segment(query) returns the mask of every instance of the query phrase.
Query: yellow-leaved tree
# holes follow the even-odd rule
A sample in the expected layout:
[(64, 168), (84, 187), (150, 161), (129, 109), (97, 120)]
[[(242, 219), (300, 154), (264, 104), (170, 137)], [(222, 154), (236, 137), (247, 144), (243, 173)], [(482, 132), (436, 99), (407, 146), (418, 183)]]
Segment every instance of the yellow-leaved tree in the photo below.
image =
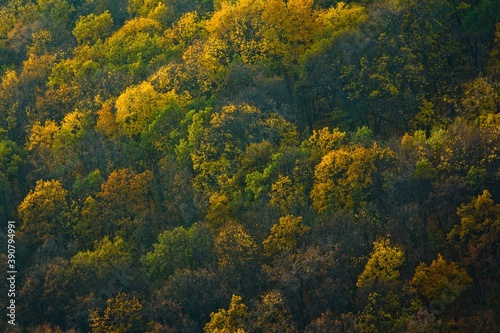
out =
[(228, 310), (221, 309), (217, 312), (213, 312), (210, 316), (211, 320), (205, 325), (204, 330), (205, 333), (246, 333), (245, 326), (246, 328), (249, 314), (249, 311), (247, 307), (242, 301), (242, 297), (233, 294)]
[(89, 315), (90, 325), (93, 333), (118, 332), (139, 332), (145, 330), (145, 319), (143, 319), (143, 307), (137, 298), (128, 295), (124, 293), (118, 293), (115, 297), (108, 299), (106, 308), (102, 314), (95, 308)]
[(127, 135), (132, 136), (136, 134), (139, 134), (145, 130), (147, 126), (156, 116), (165, 102), (165, 96), (157, 92), (149, 82), (144, 82), (136, 86), (127, 88), (125, 92), (120, 95), (116, 101), (116, 121)]
[(417, 291), (429, 301), (437, 300), (445, 302), (453, 302), (472, 282), (472, 280), (464, 268), (459, 267), (457, 263), (453, 262), (447, 262), (440, 253), (437, 259), (435, 260), (429, 265), (422, 263), (416, 268), (415, 273), (411, 281), (411, 285), (417, 289)]
[(278, 223), (272, 226), (270, 236), (263, 241), (263, 244), (265, 255), (271, 257), (277, 255), (288, 253), (296, 248), (301, 236), (311, 228), (303, 225), (301, 216), (295, 217), (291, 215), (286, 215), (288, 216), (281, 217)]
[(70, 209), (68, 201), (68, 193), (62, 186), (58, 180), (39, 180), (36, 183), (35, 189), (31, 190), (18, 207), (18, 212), (22, 222), (20, 230), (24, 233), (39, 240), (45, 240), (52, 236), (63, 235), (69, 231), (71, 226)]
[(396, 280), (400, 274), (398, 270), (404, 260), (404, 250), (398, 246), (391, 246), (389, 237), (373, 242), (373, 250), (363, 271), (358, 277), (357, 286), (362, 287), (374, 282), (387, 282)]
[(382, 194), (388, 177), (396, 170), (396, 153), (389, 148), (381, 148), (376, 143), (371, 148), (367, 148), (360, 146), (341, 148), (331, 151), (323, 157), (322, 161), (316, 166), (315, 173), (315, 182), (310, 195), (313, 207), (319, 211), (344, 207), (356, 209), (362, 204)]

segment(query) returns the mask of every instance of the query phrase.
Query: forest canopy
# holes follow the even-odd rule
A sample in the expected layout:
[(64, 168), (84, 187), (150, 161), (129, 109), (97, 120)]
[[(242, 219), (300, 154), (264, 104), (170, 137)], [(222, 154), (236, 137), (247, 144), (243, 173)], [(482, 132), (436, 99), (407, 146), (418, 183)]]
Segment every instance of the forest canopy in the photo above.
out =
[[(0, 330), (8, 332), (207, 332), (305, 332), (397, 333), (402, 332), (496, 332), (500, 327), (500, 0), (362, 0), (358, 1), (304, 0), (12, 0), (0, 4), (0, 187), (1, 245), (6, 250), (8, 237), (7, 221), (16, 221), (16, 326), (1, 321)], [(2, 284), (0, 307), (8, 308), (8, 284)], [(7, 252), (1, 251), (2, 265), (7, 268)]]

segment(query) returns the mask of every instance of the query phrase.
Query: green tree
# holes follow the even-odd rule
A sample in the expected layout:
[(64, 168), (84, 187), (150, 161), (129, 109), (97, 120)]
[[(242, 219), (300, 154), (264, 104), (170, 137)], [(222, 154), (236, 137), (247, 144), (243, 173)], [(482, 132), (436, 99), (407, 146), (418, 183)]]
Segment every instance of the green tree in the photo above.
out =
[(10, 140), (2, 139), (0, 143), (0, 190), (2, 194), (0, 197), (0, 215), (5, 217), (7, 221), (16, 209), (17, 204), (22, 198), (25, 193), (22, 193), (23, 183), (22, 177), (25, 171), (25, 165), (26, 151)]
[(111, 14), (106, 9), (101, 15), (89, 14), (89, 15), (80, 17), (76, 23), (75, 27), (72, 32), (76, 39), (79, 44), (93, 44), (100, 40), (103, 41), (111, 32), (113, 25), (113, 20)]
[(142, 259), (148, 270), (148, 277), (155, 281), (164, 281), (178, 269), (186, 268), (193, 270), (209, 266), (213, 263), (214, 259), (213, 254), (214, 250), (210, 231), (198, 224), (194, 224), (190, 228), (178, 227), (170, 231), (165, 231), (158, 236), (158, 243), (153, 244), (154, 251), (146, 254)]
[(106, 64), (110, 70), (121, 72), (143, 79), (154, 64), (160, 62), (164, 52), (164, 41), (161, 35), (162, 28), (159, 22), (155, 20), (146, 18), (136, 18), (126, 22), (123, 26), (104, 41), (103, 47), (103, 57)]
[(279, 115), (273, 114), (267, 115), (255, 107), (245, 104), (224, 106), (221, 111), (212, 114), (210, 122), (201, 135), (198, 143), (191, 155), (193, 166), (195, 172), (194, 187), (206, 195), (221, 189), (231, 193), (237, 185), (243, 186), (246, 177), (245, 173), (236, 173), (241, 166), (243, 156), (252, 143), (259, 143), (266, 141), (276, 146), (291, 144), (296, 140), (296, 128)]

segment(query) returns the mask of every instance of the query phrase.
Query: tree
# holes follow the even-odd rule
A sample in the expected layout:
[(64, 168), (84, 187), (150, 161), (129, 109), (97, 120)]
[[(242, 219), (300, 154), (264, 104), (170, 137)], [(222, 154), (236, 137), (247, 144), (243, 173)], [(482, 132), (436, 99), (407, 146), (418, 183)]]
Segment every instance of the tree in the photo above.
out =
[[(7, 221), (16, 209), (16, 205), (21, 201), (24, 195), (23, 191), (24, 187), (24, 183), (22, 176), (24, 173), (25, 165), (26, 151), (12, 141), (4, 139), (0, 139), (0, 193), (3, 193), (0, 196), (0, 216), (4, 216)], [(0, 130), (0, 137), (2, 136), (1, 129)]]
[(163, 324), (167, 324), (177, 330), (180, 330), (188, 328), (192, 331), (202, 332), (203, 328), (210, 320), (210, 314), (226, 306), (230, 302), (232, 293), (228, 290), (226, 283), (222, 280), (220, 274), (210, 270), (202, 269), (194, 271), (184, 269), (178, 269), (166, 282), (164, 288), (152, 295), (150, 305), (152, 318)]
[(291, 69), (297, 65), (299, 60), (312, 45), (315, 37), (320, 28), (318, 17), (319, 12), (313, 9), (314, 1), (310, 0), (291, 0), (289, 1), (275, 0), (265, 2), (262, 14), (263, 21), (267, 25), (263, 33), (264, 37), (264, 41), (263, 45), (265, 54), (271, 59), (276, 61), (282, 66)]
[(239, 269), (244, 267), (256, 259), (257, 250), (257, 246), (252, 236), (247, 233), (239, 223), (231, 223), (221, 229), (215, 241), (215, 247), (218, 257), (219, 266), (232, 266)]
[(337, 128), (333, 129), (330, 133), (329, 127), (325, 127), (320, 130), (313, 130), (312, 134), (304, 143), (305, 145), (313, 150), (313, 155), (318, 158), (322, 157), (331, 151), (337, 149), (341, 147), (345, 144), (346, 133), (341, 131)]
[[(220, 189), (230, 192), (234, 192), (234, 186), (243, 186), (246, 176), (246, 172), (238, 174), (237, 171), (241, 166), (243, 156), (252, 143), (259, 143), (266, 141), (276, 146), (285, 145), (295, 142), (297, 133), (295, 127), (281, 116), (274, 114), (267, 115), (257, 108), (246, 104), (224, 106), (220, 111), (212, 114), (209, 125), (203, 131), (191, 156), (195, 173), (194, 186), (205, 195), (213, 193)], [(194, 123), (197, 127), (202, 124)]]
[(210, 231), (199, 224), (193, 224), (190, 228), (178, 227), (170, 231), (165, 231), (158, 236), (158, 243), (153, 244), (154, 251), (146, 254), (142, 259), (148, 269), (148, 277), (154, 281), (164, 281), (178, 269), (189, 269), (193, 270), (209, 266), (213, 263), (214, 259), (213, 254), (213, 243)]
[(249, 312), (247, 306), (242, 301), (242, 297), (233, 294), (228, 310), (221, 309), (216, 313), (210, 313), (211, 320), (205, 325), (204, 330), (205, 333), (245, 333), (246, 330)]
[(285, 333), (294, 333), (298, 332), (293, 323), (292, 317), (288, 308), (284, 302), (281, 294), (277, 290), (272, 290), (262, 295), (251, 312), (249, 318), (252, 332), (265, 333), (263, 332), (274, 333), (282, 332)]
[(373, 250), (363, 271), (358, 278), (357, 286), (362, 287), (370, 283), (375, 282), (381, 283), (393, 281), (399, 278), (400, 273), (399, 273), (398, 269), (404, 261), (404, 250), (396, 246), (391, 246), (389, 238), (385, 238), (373, 243)]
[(152, 173), (148, 171), (138, 174), (129, 169), (120, 169), (112, 172), (102, 185), (101, 190), (95, 197), (87, 197), (81, 210), (81, 218), (75, 228), (79, 239), (86, 247), (95, 240), (107, 236), (111, 237), (120, 236), (128, 241), (132, 241), (138, 246), (145, 246), (152, 243), (152, 235), (157, 232), (152, 224), (152, 214), (154, 210), (149, 193), (152, 177)]
[(381, 332), (395, 333), (405, 331), (412, 315), (420, 306), (413, 298), (412, 292), (405, 285), (401, 290), (395, 291), (390, 290), (382, 293), (373, 292), (369, 294), (367, 302), (364, 308), (357, 315), (357, 322), (355, 326), (360, 333)]
[(103, 41), (111, 32), (113, 25), (113, 20), (108, 10), (99, 15), (91, 14), (80, 17), (76, 23), (75, 27), (72, 32), (76, 39), (79, 44), (94, 44), (99, 40)]
[(225, 2), (221, 9), (215, 12), (211, 19), (207, 21), (206, 27), (211, 37), (209, 41), (213, 47), (218, 51), (213, 53), (218, 59), (216, 60), (222, 64), (227, 64), (239, 57), (244, 63), (253, 63), (263, 57), (263, 35), (264, 23), (261, 17), (263, 6), (263, 1), (244, 0), (232, 5)]
[(466, 120), (473, 121), (481, 116), (485, 117), (489, 114), (494, 114), (500, 112), (500, 96), (492, 84), (485, 78), (478, 78), (473, 81), (465, 85), (464, 95), (460, 101), (460, 113)]
[(4, 73), (1, 80), (0, 89), (0, 111), (1, 119), (0, 125), (3, 129), (8, 131), (12, 136), (10, 137), (16, 138), (21, 133), (15, 133), (24, 127), (26, 121), (26, 117), (22, 115), (19, 103), (18, 96), (21, 92), (19, 88), (19, 78), (15, 70), (9, 70)]
[(439, 301), (447, 303), (453, 302), (472, 282), (472, 280), (464, 269), (459, 267), (455, 262), (448, 262), (444, 260), (441, 254), (438, 254), (438, 258), (435, 260), (428, 266), (424, 263), (420, 263), (418, 267), (415, 270), (415, 274), (410, 282), (412, 286), (416, 288), (418, 292), (430, 301)]
[(319, 211), (324, 211), (335, 208), (348, 207), (356, 210), (364, 203), (368, 201), (380, 199), (383, 193), (385, 184), (390, 176), (397, 169), (395, 164), (396, 158), (395, 154), (390, 148), (380, 148), (375, 142), (371, 148), (367, 148), (360, 146), (341, 148), (329, 152), (316, 167), (315, 172), (315, 183), (310, 194), (313, 207)]
[(97, 310), (95, 310), (88, 315), (91, 322), (90, 326), (93, 333), (100, 333), (111, 332), (124, 333), (143, 332), (145, 327), (145, 319), (143, 319), (143, 307), (137, 298), (129, 296), (124, 293), (120, 293), (112, 298), (108, 299), (106, 308), (101, 316)]
[(45, 240), (51, 237), (58, 237), (70, 234), (71, 227), (70, 208), (68, 200), (68, 193), (62, 186), (58, 180), (48, 180), (50, 181), (39, 180), (36, 183), (35, 189), (31, 190), (18, 207), (18, 212), (23, 222), (20, 229), (24, 233), (28, 235), (32, 241), (37, 242)]
[[(346, 311), (351, 307), (349, 291), (354, 284), (349, 272), (354, 269), (351, 263), (342, 258), (342, 254), (336, 249), (332, 249), (333, 245), (322, 246), (316, 245), (311, 245), (304, 249), (298, 249), (292, 252), (273, 257), (271, 264), (263, 266), (263, 271), (266, 275), (268, 283), (278, 289), (287, 303), (298, 325), (305, 325), (329, 309), (337, 315)], [(351, 253), (351, 249), (345, 249)]]
[(166, 101), (164, 94), (157, 93), (151, 84), (147, 82), (143, 82), (139, 86), (127, 88), (125, 92), (120, 95), (116, 101), (116, 122), (120, 125), (124, 132), (130, 136), (139, 134), (145, 130), (150, 122), (156, 117)]
[(201, 20), (198, 11), (184, 13), (171, 27), (165, 31), (165, 37), (168, 44), (180, 49), (182, 51), (186, 49), (189, 45), (193, 44), (195, 40), (201, 38), (204, 31), (205, 31), (205, 26), (204, 28), (205, 21)]
[(295, 185), (289, 176), (285, 176), (279, 175), (277, 181), (271, 185), (271, 197), (269, 202), (271, 206), (276, 208), (285, 214), (296, 213), (298, 212), (300, 208), (306, 206), (307, 199), (304, 187), (305, 186), (299, 183)]
[(164, 50), (164, 41), (160, 34), (162, 30), (160, 23), (155, 20), (146, 18), (136, 18), (126, 22), (123, 26), (104, 41), (103, 57), (105, 62), (109, 69), (127, 74), (139, 78), (144, 78), (147, 73), (151, 70), (151, 65), (161, 60)]
[(286, 254), (296, 249), (299, 240), (302, 235), (310, 229), (310, 228), (302, 224), (302, 217), (295, 217), (291, 215), (286, 215), (288, 216), (281, 217), (278, 224), (273, 225), (271, 229), (271, 233), (268, 238), (263, 241), (264, 252), (266, 256), (274, 258), (273, 257)]
[(449, 234), (447, 238), (457, 245), (464, 263), (466, 265), (472, 269), (473, 278), (478, 279), (474, 286), (480, 297), (490, 299), (495, 302), (495, 292), (490, 296), (484, 292), (486, 287), (496, 279), (498, 279), (498, 254), (497, 249), (500, 242), (500, 204), (495, 204), (489, 191), (484, 190), (482, 194), (472, 199), (470, 203), (461, 205), (457, 210), (457, 213), (460, 218), (460, 224), (457, 224)]

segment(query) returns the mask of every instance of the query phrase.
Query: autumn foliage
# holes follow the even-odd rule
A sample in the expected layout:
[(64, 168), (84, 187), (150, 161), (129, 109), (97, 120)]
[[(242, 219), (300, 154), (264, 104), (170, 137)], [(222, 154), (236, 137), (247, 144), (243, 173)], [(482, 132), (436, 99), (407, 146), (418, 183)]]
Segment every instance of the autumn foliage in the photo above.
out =
[[(496, 332), (500, 321), (500, 29), (499, 0), (346, 1), (312, 0), (9, 0), (0, 4), (0, 215), (3, 221), (16, 220), (18, 332), (360, 332)], [(2, 319), (0, 331), (10, 329)]]

